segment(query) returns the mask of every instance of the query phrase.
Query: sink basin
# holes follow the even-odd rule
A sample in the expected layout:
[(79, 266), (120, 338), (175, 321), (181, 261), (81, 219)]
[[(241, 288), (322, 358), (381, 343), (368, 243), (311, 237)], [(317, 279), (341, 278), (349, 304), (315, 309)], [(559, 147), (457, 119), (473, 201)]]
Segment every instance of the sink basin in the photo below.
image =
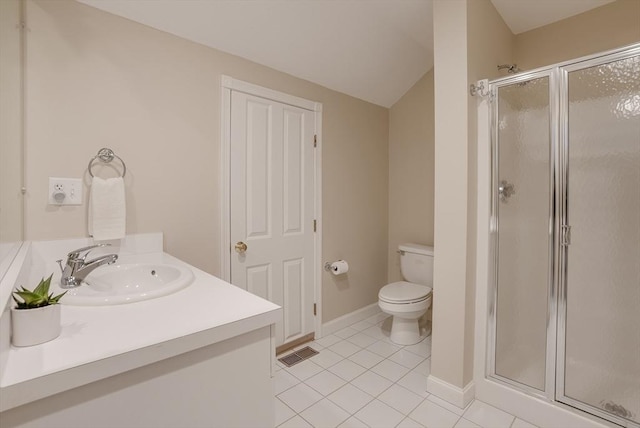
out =
[(112, 305), (128, 303), (151, 299), (170, 294), (188, 286), (195, 279), (190, 269), (174, 265), (145, 263), (127, 263), (100, 267), (87, 276), (80, 287), (68, 290), (67, 294), (60, 300), (60, 304), (82, 306)]

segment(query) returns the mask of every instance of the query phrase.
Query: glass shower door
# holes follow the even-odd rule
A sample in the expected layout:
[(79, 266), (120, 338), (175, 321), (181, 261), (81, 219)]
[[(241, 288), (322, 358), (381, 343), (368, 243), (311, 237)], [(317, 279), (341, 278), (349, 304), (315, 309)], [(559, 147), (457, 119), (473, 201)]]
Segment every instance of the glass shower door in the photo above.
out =
[(493, 189), (492, 218), (496, 229), (493, 238), (495, 297), (494, 295), (493, 363), (489, 369), (491, 374), (503, 381), (523, 385), (536, 394), (545, 390), (548, 305), (548, 291), (550, 275), (551, 232), (550, 163), (551, 146), (550, 131), (550, 78), (548, 74), (531, 76), (527, 79), (498, 86), (493, 98), (494, 107), (493, 128)]
[(636, 426), (629, 421), (640, 423), (640, 78), (640, 57), (636, 51), (635, 56), (620, 56), (604, 60), (600, 59), (567, 67), (562, 70), (568, 93), (563, 106), (568, 124), (565, 136), (564, 155), (566, 186), (564, 222), (567, 226), (564, 238), (564, 294), (561, 298), (559, 315), (558, 400), (614, 421), (624, 426)]

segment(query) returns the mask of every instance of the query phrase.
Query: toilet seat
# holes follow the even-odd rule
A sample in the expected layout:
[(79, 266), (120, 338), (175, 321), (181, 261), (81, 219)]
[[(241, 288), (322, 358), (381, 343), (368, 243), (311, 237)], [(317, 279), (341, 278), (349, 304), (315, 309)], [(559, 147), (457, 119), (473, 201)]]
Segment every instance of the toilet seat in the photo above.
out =
[(379, 300), (383, 302), (394, 304), (409, 304), (418, 303), (430, 299), (432, 291), (431, 287), (404, 281), (398, 281), (384, 286), (379, 292)]

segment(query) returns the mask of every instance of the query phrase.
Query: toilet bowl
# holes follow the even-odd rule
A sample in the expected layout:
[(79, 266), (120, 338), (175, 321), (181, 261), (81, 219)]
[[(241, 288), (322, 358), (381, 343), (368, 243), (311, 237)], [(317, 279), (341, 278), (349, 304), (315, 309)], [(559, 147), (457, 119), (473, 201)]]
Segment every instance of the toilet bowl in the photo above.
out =
[(401, 345), (411, 345), (420, 342), (429, 332), (420, 330), (419, 320), (428, 310), (432, 301), (432, 282), (433, 248), (417, 244), (404, 244), (399, 247), (401, 256), (401, 271), (404, 278), (412, 281), (402, 281), (391, 283), (382, 287), (379, 293), (379, 306), (382, 311), (392, 316), (392, 322), (390, 340), (394, 343)]

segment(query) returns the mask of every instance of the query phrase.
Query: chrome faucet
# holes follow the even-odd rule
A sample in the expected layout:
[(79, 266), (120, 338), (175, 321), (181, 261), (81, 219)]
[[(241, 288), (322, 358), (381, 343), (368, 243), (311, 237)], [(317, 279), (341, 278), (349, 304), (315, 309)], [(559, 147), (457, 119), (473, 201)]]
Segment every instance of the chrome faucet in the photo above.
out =
[(112, 264), (116, 262), (118, 258), (118, 254), (110, 254), (98, 257), (87, 262), (85, 262), (87, 256), (93, 249), (108, 246), (112, 244), (98, 244), (81, 248), (70, 252), (67, 257), (66, 266), (62, 268), (62, 259), (57, 261), (62, 272), (61, 284), (61, 288), (74, 288), (80, 286), (82, 282), (92, 271), (101, 266), (107, 264)]

